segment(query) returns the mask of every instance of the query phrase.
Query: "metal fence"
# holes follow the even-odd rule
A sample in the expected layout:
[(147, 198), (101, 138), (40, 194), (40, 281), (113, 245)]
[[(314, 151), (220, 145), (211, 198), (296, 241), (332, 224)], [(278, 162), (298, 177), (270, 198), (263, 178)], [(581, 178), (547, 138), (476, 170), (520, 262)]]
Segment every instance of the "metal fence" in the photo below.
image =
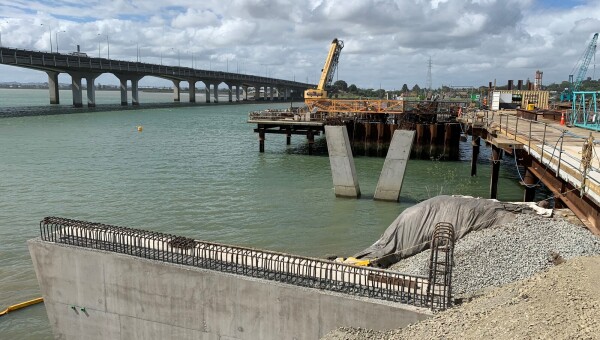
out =
[(401, 273), (374, 268), (355, 266), (326, 260), (304, 257), (281, 253), (200, 241), (189, 238), (162, 233), (55, 217), (46, 217), (40, 223), (41, 240), (119, 253), (159, 261), (219, 271), (341, 293), (403, 303), (421, 307), (429, 307), (433, 309), (442, 309), (446, 306), (444, 300), (427, 298), (428, 280), (425, 276), (406, 275)]

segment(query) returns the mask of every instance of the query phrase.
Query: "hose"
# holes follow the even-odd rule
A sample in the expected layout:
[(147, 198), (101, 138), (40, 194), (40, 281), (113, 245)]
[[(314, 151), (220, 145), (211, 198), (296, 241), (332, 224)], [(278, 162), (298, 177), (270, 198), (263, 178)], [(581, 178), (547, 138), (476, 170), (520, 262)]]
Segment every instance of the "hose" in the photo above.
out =
[(24, 302), (9, 306), (9, 307), (2, 311), (0, 311), (0, 316), (4, 316), (4, 315), (9, 313), (9, 312), (17, 310), (36, 304), (43, 302), (43, 299), (44, 298), (40, 297), (35, 299), (29, 300)]

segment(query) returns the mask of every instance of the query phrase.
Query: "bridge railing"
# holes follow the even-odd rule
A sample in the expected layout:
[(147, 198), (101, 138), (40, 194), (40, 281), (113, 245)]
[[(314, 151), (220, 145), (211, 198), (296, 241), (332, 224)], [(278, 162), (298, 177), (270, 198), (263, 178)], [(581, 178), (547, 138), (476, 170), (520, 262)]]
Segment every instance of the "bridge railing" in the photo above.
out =
[(89, 56), (88, 57), (57, 53), (51, 53), (10, 48), (0, 47), (0, 63), (41, 69), (58, 68), (75, 68), (80, 71), (97, 72), (118, 72), (139, 73), (145, 75), (151, 75), (177, 79), (196, 78), (200, 80), (220, 80), (224, 82), (246, 81), (251, 83), (306, 88), (314, 85), (287, 80), (220, 71), (204, 70), (181, 66), (170, 66), (138, 62), (133, 62)]
[[(444, 302), (439, 299), (428, 299), (427, 277), (411, 275), (369, 267), (360, 267), (332, 261), (248, 248), (201, 241), (175, 235), (55, 217), (46, 217), (40, 223), (41, 239), (45, 241), (113, 252), (159, 261), (225, 272), (295, 285), (408, 304), (422, 307), (439, 308)], [(440, 287), (435, 287), (431, 291), (439, 291)]]

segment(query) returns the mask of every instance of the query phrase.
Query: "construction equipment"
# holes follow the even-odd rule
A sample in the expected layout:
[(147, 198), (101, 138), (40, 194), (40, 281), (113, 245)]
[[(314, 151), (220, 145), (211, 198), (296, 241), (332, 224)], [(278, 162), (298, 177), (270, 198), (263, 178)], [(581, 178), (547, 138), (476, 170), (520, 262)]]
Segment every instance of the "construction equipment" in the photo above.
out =
[(571, 101), (573, 97), (573, 91), (579, 91), (579, 88), (587, 72), (590, 63), (595, 54), (596, 50), (598, 35), (600, 34), (595, 33), (591, 41), (573, 69), (573, 71), (577, 68), (577, 77), (573, 81), (573, 74), (569, 74), (569, 87), (564, 90), (561, 94), (560, 101)]
[(339, 58), (341, 51), (344, 46), (343, 41), (339, 40), (336, 37), (332, 42), (329, 51), (324, 67), (323, 67), (320, 80), (316, 89), (309, 89), (305, 90), (304, 98), (307, 100), (314, 99), (321, 99), (328, 98), (327, 88), (330, 86), (338, 64)]

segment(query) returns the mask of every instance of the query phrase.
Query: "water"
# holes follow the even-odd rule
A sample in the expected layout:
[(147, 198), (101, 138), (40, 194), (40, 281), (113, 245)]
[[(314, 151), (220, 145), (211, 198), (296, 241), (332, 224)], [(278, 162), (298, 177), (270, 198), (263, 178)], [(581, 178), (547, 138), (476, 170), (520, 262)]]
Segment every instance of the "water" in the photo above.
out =
[[(282, 108), (290, 104), (217, 105), (150, 105), (136, 110), (108, 111), (102, 106), (91, 112), (75, 111), (67, 106), (48, 109), (47, 90), (0, 90), (0, 112), (7, 112), (20, 105), (27, 104), (25, 115), (61, 111), (78, 114), (44, 115), (0, 119), (0, 308), (41, 296), (25, 241), (39, 235), (39, 220), (46, 216), (58, 216), (173, 233), (199, 239), (268, 249), (310, 256), (350, 255), (372, 244), (403, 209), (439, 193), (450, 193), (488, 197), (490, 169), (488, 149), (482, 148), (478, 177), (470, 177), (469, 144), (464, 142), (463, 162), (447, 162), (413, 160), (409, 162), (401, 197), (402, 203), (375, 202), (371, 199), (384, 159), (357, 157), (355, 161), (363, 198), (357, 200), (335, 198), (324, 139), (317, 140), (317, 156), (307, 156), (306, 138), (294, 135), (291, 146), (285, 146), (285, 135), (267, 135), (264, 154), (259, 154), (257, 136), (246, 122), (248, 111), (266, 108)], [(44, 308), (42, 304), (0, 317), (0, 339), (51, 339), (51, 332)], [(522, 192), (517, 182), (513, 160), (507, 158), (500, 175), (499, 200), (521, 200)], [(171, 94), (154, 93), (141, 96), (141, 103), (171, 101)], [(98, 92), (99, 103), (118, 103), (118, 92)], [(61, 91), (62, 103), (68, 103), (68, 96)], [(136, 132), (137, 125), (143, 125), (143, 132)]]

